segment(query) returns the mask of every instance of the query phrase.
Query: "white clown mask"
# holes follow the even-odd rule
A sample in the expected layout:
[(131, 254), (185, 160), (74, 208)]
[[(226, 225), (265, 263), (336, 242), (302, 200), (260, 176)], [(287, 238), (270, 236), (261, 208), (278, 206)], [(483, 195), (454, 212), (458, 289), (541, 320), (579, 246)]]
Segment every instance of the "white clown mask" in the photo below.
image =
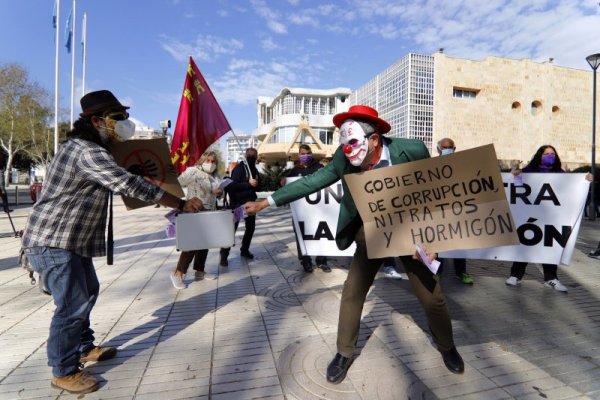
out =
[(347, 119), (340, 127), (340, 142), (343, 152), (350, 163), (354, 166), (360, 166), (367, 155), (368, 151), (368, 140), (367, 136), (359, 123), (351, 119)]

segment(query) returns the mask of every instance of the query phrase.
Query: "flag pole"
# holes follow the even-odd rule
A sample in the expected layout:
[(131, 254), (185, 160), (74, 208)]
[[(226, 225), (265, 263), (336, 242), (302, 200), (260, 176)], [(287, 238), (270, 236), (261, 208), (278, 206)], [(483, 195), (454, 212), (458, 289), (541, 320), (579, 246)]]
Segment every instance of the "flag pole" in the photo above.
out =
[(86, 76), (86, 58), (87, 36), (87, 15), (84, 11), (82, 25), (82, 53), (83, 57), (82, 74), (82, 97), (85, 95), (86, 91), (85, 92)]
[(75, 74), (75, 54), (76, 30), (76, 0), (73, 0), (72, 9), (72, 23), (71, 54), (72, 58), (71, 75), (71, 94), (70, 99), (71, 103), (70, 112), (70, 128), (73, 129), (74, 121), (74, 96)]
[(56, 0), (56, 24), (55, 29), (56, 33), (55, 42), (55, 98), (54, 121), (54, 155), (56, 155), (58, 148), (58, 100), (59, 96), (58, 87), (59, 65), (59, 44), (60, 10), (60, 0)]

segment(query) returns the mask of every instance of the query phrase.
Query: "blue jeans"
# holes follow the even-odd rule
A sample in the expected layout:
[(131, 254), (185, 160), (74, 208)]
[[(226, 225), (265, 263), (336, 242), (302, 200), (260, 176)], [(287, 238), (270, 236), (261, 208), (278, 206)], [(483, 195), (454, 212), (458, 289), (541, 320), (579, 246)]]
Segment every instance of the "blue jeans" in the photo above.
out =
[(91, 258), (80, 256), (68, 250), (48, 247), (35, 247), (24, 250), (34, 271), (40, 274), (40, 278), (52, 296), (56, 307), (51, 323), (49, 337), (47, 344), (48, 365), (52, 367), (54, 377), (61, 377), (71, 374), (78, 370), (80, 354), (85, 353), (93, 348), (94, 333), (90, 326), (90, 314), (99, 294), (99, 282)]

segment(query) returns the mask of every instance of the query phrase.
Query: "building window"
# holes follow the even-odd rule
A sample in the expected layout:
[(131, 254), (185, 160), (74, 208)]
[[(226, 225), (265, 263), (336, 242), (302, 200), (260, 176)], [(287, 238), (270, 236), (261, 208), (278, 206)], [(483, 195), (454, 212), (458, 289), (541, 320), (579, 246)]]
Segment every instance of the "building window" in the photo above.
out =
[(472, 89), (460, 88), (454, 87), (453, 90), (453, 97), (458, 98), (463, 98), (472, 99), (476, 98), (477, 94), (480, 90)]
[(283, 98), (283, 107), (282, 114), (290, 114), (294, 113), (294, 98), (290, 93)]
[(536, 100), (531, 103), (531, 115), (534, 116), (535, 116), (542, 112), (541, 111), (542, 107), (542, 103), (540, 101)]
[(316, 129), (320, 141), (324, 144), (330, 145), (333, 144), (333, 130), (320, 129)]

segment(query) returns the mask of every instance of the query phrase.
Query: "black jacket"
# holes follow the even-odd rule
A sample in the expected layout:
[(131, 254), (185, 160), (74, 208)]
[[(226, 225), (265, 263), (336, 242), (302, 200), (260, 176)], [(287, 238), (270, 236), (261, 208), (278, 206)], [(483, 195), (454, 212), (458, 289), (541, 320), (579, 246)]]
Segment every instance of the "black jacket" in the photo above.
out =
[(250, 177), (248, 174), (248, 168), (243, 160), (235, 166), (231, 174), (231, 178), (233, 182), (229, 184), (226, 188), (229, 199), (230, 208), (236, 208), (244, 204), (249, 201), (255, 201), (257, 198), (256, 192), (260, 186), (260, 179), (258, 171), (254, 165), (249, 167), (253, 178), (258, 180), (258, 185), (254, 188), (249, 182)]
[(309, 164), (304, 166), (297, 162), (296, 162), (294, 167), (286, 174), (286, 177), (296, 177), (309, 175), (313, 173), (324, 166), (316, 160), (314, 158)]

